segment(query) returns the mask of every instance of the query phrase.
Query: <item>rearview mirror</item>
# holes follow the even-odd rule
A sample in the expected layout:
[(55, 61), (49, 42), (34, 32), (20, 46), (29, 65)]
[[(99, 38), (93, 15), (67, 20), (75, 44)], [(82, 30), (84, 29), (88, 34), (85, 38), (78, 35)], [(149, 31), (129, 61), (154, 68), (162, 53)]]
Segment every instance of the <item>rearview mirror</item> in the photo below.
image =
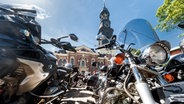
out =
[(70, 39), (74, 41), (78, 41), (78, 38), (75, 34), (71, 33), (73, 34), (69, 34)]
[(75, 48), (68, 42), (60, 42), (61, 45), (64, 50), (66, 50), (76, 52)]
[(56, 39), (59, 41), (64, 38), (68, 38), (68, 36), (71, 40), (76, 41), (78, 41), (78, 38), (75, 34), (71, 33), (71, 34), (64, 36), (63, 36), (59, 38)]

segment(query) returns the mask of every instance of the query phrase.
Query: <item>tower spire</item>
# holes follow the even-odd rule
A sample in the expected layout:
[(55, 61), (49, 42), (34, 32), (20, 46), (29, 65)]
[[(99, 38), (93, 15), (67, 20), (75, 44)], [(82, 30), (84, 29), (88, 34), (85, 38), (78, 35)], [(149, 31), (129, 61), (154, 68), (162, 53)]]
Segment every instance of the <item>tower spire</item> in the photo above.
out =
[(100, 24), (98, 34), (99, 36), (101, 34), (107, 37), (107, 39), (103, 40), (99, 40), (99, 46), (103, 45), (109, 42), (109, 41), (107, 40), (111, 38), (113, 33), (113, 29), (111, 27), (111, 23), (109, 19), (110, 13), (106, 7), (105, 5), (106, 1), (107, 0), (103, 0), (104, 2), (104, 6), (101, 12), (100, 13), (100, 17), (99, 15), (100, 19)]
[(106, 0), (104, 0), (104, 7), (106, 7), (105, 4)]

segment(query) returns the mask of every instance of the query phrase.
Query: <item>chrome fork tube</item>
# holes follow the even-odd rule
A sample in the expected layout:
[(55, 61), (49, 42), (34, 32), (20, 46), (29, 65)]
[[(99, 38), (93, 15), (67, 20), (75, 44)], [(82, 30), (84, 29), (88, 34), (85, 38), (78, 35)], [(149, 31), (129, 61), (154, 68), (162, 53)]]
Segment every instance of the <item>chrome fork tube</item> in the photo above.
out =
[(137, 90), (140, 96), (142, 101), (143, 101), (143, 104), (155, 104), (155, 102), (151, 93), (150, 89), (148, 85), (144, 80), (143, 82), (144, 76), (141, 75), (138, 70), (135, 63), (131, 58), (132, 57), (128, 57), (128, 58), (130, 65), (131, 68), (133, 72), (134, 76), (136, 80), (135, 87), (136, 85), (136, 90)]
[(161, 75), (159, 74), (157, 77), (157, 78), (162, 86), (167, 84), (167, 81), (163, 79)]

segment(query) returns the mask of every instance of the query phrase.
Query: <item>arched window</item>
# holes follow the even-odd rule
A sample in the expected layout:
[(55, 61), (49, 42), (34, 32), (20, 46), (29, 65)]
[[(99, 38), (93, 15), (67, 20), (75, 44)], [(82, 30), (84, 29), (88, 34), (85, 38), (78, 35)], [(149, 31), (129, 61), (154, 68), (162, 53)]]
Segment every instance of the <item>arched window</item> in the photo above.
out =
[(92, 57), (91, 64), (96, 61), (95, 60), (94, 58), (93, 58)]
[(63, 67), (65, 65), (67, 61), (65, 60), (67, 59), (63, 59)]
[(80, 64), (80, 66), (85, 67), (86, 65), (86, 63), (83, 59)]
[(83, 60), (82, 62), (82, 66), (84, 67), (85, 66), (85, 62)]
[(62, 60), (61, 58), (58, 62), (58, 66), (62, 66), (63, 62), (62, 64)]
[(72, 59), (71, 57), (70, 62), (73, 66), (75, 64), (74, 61), (75, 61), (73, 57)]

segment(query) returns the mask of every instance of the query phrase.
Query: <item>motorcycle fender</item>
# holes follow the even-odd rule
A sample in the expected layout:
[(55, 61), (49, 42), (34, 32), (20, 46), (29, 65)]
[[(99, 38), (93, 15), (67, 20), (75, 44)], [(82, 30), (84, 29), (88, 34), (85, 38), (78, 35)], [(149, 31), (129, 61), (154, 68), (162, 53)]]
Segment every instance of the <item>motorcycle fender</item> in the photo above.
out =
[(18, 58), (19, 61), (27, 66), (25, 69), (25, 72), (27, 76), (25, 78), (20, 84), (17, 92), (17, 95), (20, 95), (26, 92), (28, 92), (32, 90), (39, 84), (40, 84), (40, 82), (47, 78), (47, 75), (48, 77), (49, 73), (44, 72), (42, 68), (43, 68), (43, 64), (39, 62), (32, 61), (24, 59)]
[(175, 82), (177, 83), (173, 83), (160, 87), (155, 89), (159, 97), (159, 98), (164, 100), (166, 104), (173, 102), (182, 102), (183, 104), (184, 100), (184, 82)]

